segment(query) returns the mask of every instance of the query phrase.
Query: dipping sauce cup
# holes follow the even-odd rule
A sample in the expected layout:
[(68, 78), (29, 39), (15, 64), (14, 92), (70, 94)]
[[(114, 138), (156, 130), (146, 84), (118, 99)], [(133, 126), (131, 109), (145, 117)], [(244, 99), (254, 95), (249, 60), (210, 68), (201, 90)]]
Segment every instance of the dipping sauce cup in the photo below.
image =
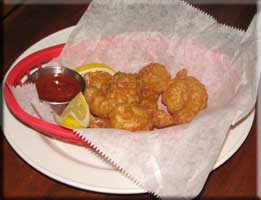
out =
[(43, 67), (28, 77), (28, 82), (32, 82), (36, 84), (36, 86), (40, 100), (41, 100), (50, 104), (57, 114), (61, 114), (61, 113), (68, 103), (80, 92), (84, 92), (85, 88), (85, 83), (84, 79), (80, 74), (73, 70), (65, 67)]

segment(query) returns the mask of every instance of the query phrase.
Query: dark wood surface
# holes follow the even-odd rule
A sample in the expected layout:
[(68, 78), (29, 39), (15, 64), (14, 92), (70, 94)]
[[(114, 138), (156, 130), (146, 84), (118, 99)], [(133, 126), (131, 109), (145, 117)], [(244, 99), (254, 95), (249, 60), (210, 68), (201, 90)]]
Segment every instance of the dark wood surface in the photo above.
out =
[[(87, 4), (75, 5), (27, 5), (17, 6), (15, 10), (2, 20), (4, 37), (3, 58), (4, 73), (21, 53), (33, 44), (49, 34), (76, 24), (88, 6)], [(1, 134), (2, 144), (3, 166), (2, 181), (2, 199), (8, 199), (15, 198), (19, 199), (23, 197), (26, 199), (30, 198), (39, 199), (43, 197), (47, 197), (51, 199), (59, 199), (63, 198), (74, 199), (86, 199), (90, 200), (95, 199), (124, 199), (129, 200), (133, 199), (144, 200), (155, 199), (148, 194), (140, 195), (121, 195), (103, 194), (77, 189), (51, 179), (34, 169), (22, 160), (14, 150), (10, 146)], [(211, 173), (198, 199), (205, 199), (222, 198), (227, 199), (234, 198), (245, 199), (254, 198), (256, 195), (256, 137), (256, 120), (255, 120), (248, 137), (242, 146), (229, 161)], [(245, 30), (249, 24), (256, 11), (256, 7), (254, 4), (228, 5), (216, 5), (198, 4), (197, 6), (213, 16), (220, 22)]]

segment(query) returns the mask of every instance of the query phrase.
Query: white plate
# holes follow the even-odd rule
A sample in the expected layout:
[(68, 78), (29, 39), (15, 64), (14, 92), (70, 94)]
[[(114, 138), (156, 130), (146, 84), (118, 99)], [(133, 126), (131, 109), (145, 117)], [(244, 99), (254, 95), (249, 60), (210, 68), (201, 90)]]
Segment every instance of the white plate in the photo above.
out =
[[(83, 189), (106, 193), (129, 194), (144, 193), (145, 191), (137, 186), (119, 172), (113, 169), (104, 161), (98, 158), (95, 154), (88, 149), (74, 145), (69, 144), (48, 138), (28, 127), (16, 119), (9, 111), (4, 100), (3, 101), (3, 128), (5, 136), (12, 147), (24, 160), (36, 169), (48, 176), (59, 181), (69, 185)], [(214, 169), (218, 167), (230, 158), (239, 148), (246, 138), (251, 127), (254, 117), (254, 109), (243, 121), (230, 131), (230, 132), (218, 159), (214, 167)], [(11, 68), (20, 60), (34, 52), (61, 43), (65, 43), (73, 28), (71, 27), (55, 33), (43, 39), (25, 51), (15, 62)]]

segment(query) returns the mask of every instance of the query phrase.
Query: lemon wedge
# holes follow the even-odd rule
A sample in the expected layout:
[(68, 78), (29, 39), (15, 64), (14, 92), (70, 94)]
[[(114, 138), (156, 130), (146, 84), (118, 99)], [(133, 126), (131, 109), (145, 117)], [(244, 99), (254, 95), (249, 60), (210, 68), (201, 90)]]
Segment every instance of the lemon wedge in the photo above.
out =
[(89, 63), (91, 64), (86, 64), (81, 66), (74, 69), (76, 71), (83, 76), (87, 73), (90, 72), (102, 71), (107, 72), (112, 75), (113, 75), (117, 72), (115, 71), (111, 68), (111, 67), (101, 63)]
[(59, 124), (64, 127), (71, 129), (84, 128), (88, 127), (90, 120), (90, 112), (89, 107), (82, 93), (81, 92), (75, 96), (69, 103), (66, 107), (64, 111), (63, 111), (59, 120)]

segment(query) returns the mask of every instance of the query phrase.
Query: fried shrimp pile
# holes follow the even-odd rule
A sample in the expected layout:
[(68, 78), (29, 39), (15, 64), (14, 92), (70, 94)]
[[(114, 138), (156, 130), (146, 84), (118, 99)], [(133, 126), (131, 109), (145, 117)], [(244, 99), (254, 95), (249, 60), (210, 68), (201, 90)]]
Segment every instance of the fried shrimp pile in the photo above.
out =
[[(187, 76), (187, 72), (185, 69), (178, 72), (175, 78), (171, 80), (171, 76), (164, 66), (158, 63), (152, 63), (142, 68), (137, 74), (118, 72), (113, 75), (103, 71), (89, 72), (85, 75), (85, 79), (87, 86), (85, 93), (85, 98), (89, 105), (92, 116), (89, 127), (94, 128), (114, 128), (123, 129), (131, 131), (151, 130), (154, 128), (161, 128), (191, 122), (198, 112), (207, 107), (208, 96), (205, 86), (198, 80), (191, 76)], [(162, 104), (166, 106), (167, 110), (161, 110), (158, 106), (161, 97)]]

